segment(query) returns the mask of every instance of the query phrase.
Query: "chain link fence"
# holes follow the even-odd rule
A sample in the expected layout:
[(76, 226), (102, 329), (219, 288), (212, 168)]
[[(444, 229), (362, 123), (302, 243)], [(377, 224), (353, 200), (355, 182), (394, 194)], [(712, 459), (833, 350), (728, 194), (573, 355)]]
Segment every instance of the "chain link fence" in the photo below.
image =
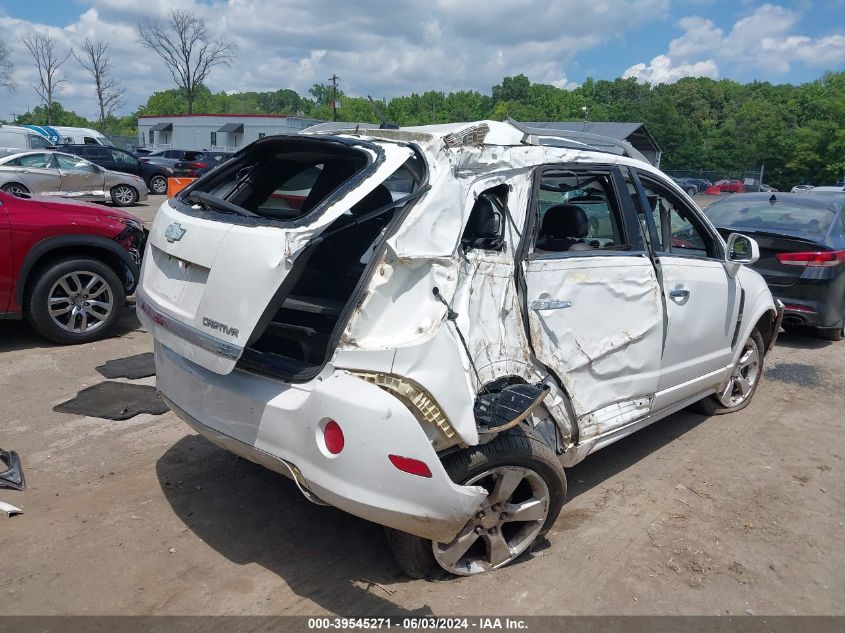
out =
[(691, 195), (707, 193), (709, 188), (711, 193), (748, 192), (769, 191), (773, 189), (767, 187), (764, 182), (765, 178), (764, 170), (760, 167), (755, 169), (719, 170), (686, 169), (666, 170), (664, 172), (677, 182)]

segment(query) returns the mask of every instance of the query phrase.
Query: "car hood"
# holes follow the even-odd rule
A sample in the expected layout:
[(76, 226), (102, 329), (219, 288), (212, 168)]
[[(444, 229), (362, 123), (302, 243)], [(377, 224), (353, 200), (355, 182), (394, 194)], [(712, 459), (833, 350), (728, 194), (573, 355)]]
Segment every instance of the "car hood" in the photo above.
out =
[(120, 219), (129, 220), (143, 224), (142, 220), (136, 216), (114, 207), (107, 207), (87, 202), (68, 199), (60, 199), (52, 197), (32, 195), (29, 199), (30, 202), (55, 211), (62, 211), (66, 212), (72, 210), (76, 212), (86, 213)]

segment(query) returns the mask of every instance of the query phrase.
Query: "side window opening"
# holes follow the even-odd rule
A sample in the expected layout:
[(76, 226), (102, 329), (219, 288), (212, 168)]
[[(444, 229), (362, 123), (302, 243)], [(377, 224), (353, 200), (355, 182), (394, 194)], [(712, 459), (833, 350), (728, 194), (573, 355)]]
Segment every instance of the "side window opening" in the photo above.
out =
[(505, 207), (507, 203), (508, 189), (507, 184), (486, 190), (478, 195), (469, 216), (465, 229), (461, 238), (461, 245), (465, 251), (472, 249), (499, 251), (504, 249)]
[(658, 233), (659, 244), (655, 245), (657, 252), (704, 257), (717, 257), (716, 244), (694, 213), (666, 188), (647, 178), (642, 178), (646, 196)]
[(49, 147), (50, 143), (44, 137), (37, 135), (29, 135), (30, 147), (32, 149), (41, 149)]
[(622, 230), (621, 215), (614, 193), (610, 173), (603, 171), (590, 172), (586, 171), (577, 173), (569, 170), (553, 170), (542, 174), (538, 199), (539, 226), (535, 243), (535, 250), (549, 252), (583, 252), (599, 250), (630, 250)]

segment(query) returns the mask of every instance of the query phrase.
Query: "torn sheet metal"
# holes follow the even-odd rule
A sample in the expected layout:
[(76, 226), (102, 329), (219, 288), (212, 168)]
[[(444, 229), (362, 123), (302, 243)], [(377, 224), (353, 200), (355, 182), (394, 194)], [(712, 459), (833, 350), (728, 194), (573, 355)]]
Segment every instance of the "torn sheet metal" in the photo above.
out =
[(19, 514), (23, 514), (23, 510), (20, 509), (13, 505), (6, 502), (0, 501), (0, 512), (4, 513), (8, 517), (10, 517)]
[(5, 468), (0, 471), (0, 487), (10, 488), (16, 490), (21, 491), (25, 489), (26, 485), (24, 474), (19, 456), (16, 451), (6, 451), (0, 448), (0, 461)]

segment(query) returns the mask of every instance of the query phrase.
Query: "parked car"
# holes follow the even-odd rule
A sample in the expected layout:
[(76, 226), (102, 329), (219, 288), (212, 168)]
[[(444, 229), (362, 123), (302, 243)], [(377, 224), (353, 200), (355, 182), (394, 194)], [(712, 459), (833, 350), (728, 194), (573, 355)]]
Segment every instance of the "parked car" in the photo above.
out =
[(715, 195), (723, 193), (741, 193), (745, 192), (745, 186), (743, 182), (744, 181), (724, 179), (726, 180), (720, 180), (708, 187), (705, 192), (709, 195)]
[(176, 163), (180, 161), (195, 161), (202, 160), (205, 152), (189, 150), (169, 149), (155, 150), (140, 158), (141, 162), (157, 165), (173, 168)]
[(774, 187), (764, 183), (760, 185), (760, 189), (758, 189), (762, 192), (778, 192), (778, 190)]
[(782, 193), (775, 196), (767, 194), (743, 194), (719, 201), (705, 209), (706, 214), (724, 236), (736, 230), (753, 237), (759, 244), (761, 259), (751, 266), (764, 277), (774, 296), (782, 301), (785, 307), (784, 326), (810, 326), (823, 338), (836, 341), (841, 340), (845, 323), (845, 215), (843, 211), (845, 196), (814, 195)]
[(674, 181), (691, 196), (696, 195), (701, 190), (700, 185), (695, 179), (687, 178), (673, 178)]
[(791, 193), (805, 193), (813, 189), (814, 187), (813, 185), (803, 184), (792, 186)]
[(178, 177), (197, 178), (214, 169), (234, 155), (232, 153), (222, 152), (209, 152), (201, 154), (203, 156), (189, 160), (181, 160), (176, 162), (173, 167), (173, 176)]
[(15, 154), (0, 159), (0, 189), (14, 195), (39, 194), (113, 203), (118, 206), (129, 206), (147, 198), (148, 192), (143, 179), (137, 176), (108, 170), (72, 154), (50, 151), (40, 151)]
[(125, 297), (133, 293), (139, 274), (139, 267), (147, 233), (139, 219), (121, 210), (75, 201), (36, 197), (19, 197), (0, 191), (0, 319), (24, 318), (43, 336), (62, 344), (82, 343), (106, 337), (116, 323), (125, 304)]
[(845, 194), (845, 186), (841, 185), (836, 185), (832, 186), (821, 186), (815, 187), (806, 192), (810, 194)]
[(153, 194), (162, 195), (167, 192), (167, 178), (173, 176), (174, 172), (171, 168), (159, 165), (145, 163), (128, 151), (117, 148), (86, 144), (60, 145), (59, 148), (63, 151), (81, 156), (86, 159), (109, 170), (132, 174), (140, 176)]
[[(453, 574), (468, 575), (500, 568), (516, 559), (553, 526), (567, 494), (564, 468), (646, 425), (694, 403), (709, 414), (734, 412), (748, 405), (763, 376), (763, 358), (775, 341), (782, 313), (760, 275), (744, 265), (756, 261), (757, 245), (738, 233), (725, 241), (685, 192), (638, 154), (567, 149), (568, 140), (528, 134), (518, 123), (491, 121), (402, 129), (358, 129), (269, 137), (255, 142), (160, 206), (151, 230), (137, 301), (138, 316), (155, 340), (157, 387), (176, 414), (215, 444), (293, 478), (306, 497), (387, 526), (388, 541), (402, 570), (422, 577), (436, 565)], [(609, 230), (606, 238), (590, 239), (590, 220), (582, 200)]]

